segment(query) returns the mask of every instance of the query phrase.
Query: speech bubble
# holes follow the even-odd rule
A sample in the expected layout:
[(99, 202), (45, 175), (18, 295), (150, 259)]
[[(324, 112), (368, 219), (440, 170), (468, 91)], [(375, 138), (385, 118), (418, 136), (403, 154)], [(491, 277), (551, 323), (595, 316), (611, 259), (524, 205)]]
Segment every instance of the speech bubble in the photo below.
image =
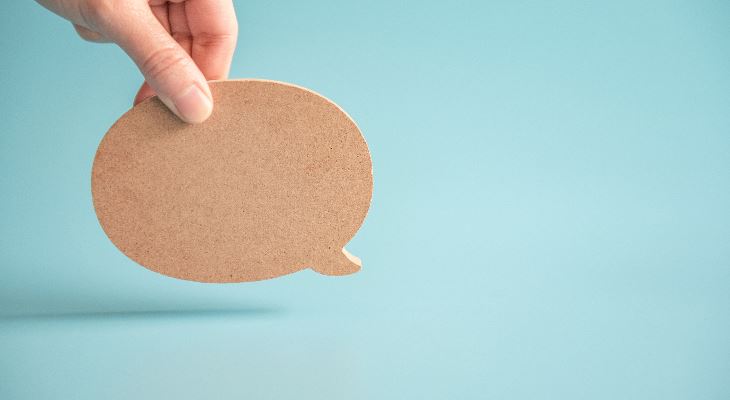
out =
[(309, 268), (326, 275), (344, 275), (359, 271), (362, 262), (343, 248), (361, 226), (369, 208), (373, 187), (372, 166), (367, 144), (355, 123), (340, 107), (317, 93), (291, 84), (260, 80), (213, 81), (210, 85), (215, 104), (213, 114), (202, 124), (192, 125), (181, 122), (156, 98), (146, 100), (123, 115), (110, 129), (101, 141), (94, 161), (91, 181), (93, 201), (98, 219), (107, 236), (122, 253), (146, 268), (171, 277), (202, 282), (239, 282), (269, 279)]

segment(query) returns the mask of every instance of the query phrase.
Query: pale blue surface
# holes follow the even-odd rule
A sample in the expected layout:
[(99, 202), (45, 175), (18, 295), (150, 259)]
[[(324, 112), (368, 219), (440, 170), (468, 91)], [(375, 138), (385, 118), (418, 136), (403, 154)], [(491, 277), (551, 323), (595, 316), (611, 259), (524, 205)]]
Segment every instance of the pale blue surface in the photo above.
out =
[(690, 1), (643, 2), (519, 2), (438, 4), (426, 2), (239, 2), (240, 41), (231, 76), (277, 79), (310, 87), (339, 103), (360, 125), (372, 150), (376, 190), (368, 220), (348, 248), (365, 261), (361, 274), (333, 279), (308, 271), (269, 281), (249, 284), (207, 285), (170, 279), (134, 265), (107, 240), (94, 217), (89, 189), (90, 169), (96, 146), (107, 129), (129, 106), (141, 76), (117, 48), (78, 41), (70, 25), (28, 1), (7, 2), (0, 17), (2, 131), (0, 141), (0, 314), (0, 399), (160, 399), (165, 398), (352, 399), (729, 399), (730, 391), (730, 2)]

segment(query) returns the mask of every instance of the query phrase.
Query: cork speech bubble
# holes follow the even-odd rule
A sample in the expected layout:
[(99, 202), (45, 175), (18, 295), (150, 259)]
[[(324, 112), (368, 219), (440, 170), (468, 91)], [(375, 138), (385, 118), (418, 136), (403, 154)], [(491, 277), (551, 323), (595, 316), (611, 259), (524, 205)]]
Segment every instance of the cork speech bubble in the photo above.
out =
[(203, 124), (191, 125), (181, 122), (156, 98), (146, 100), (122, 116), (110, 129), (100, 143), (92, 169), (92, 195), (97, 217), (105, 233), (121, 252), (146, 268), (176, 278), (204, 282), (240, 282), (267, 279), (309, 268), (326, 275), (343, 275), (357, 272), (362, 264), (343, 247), (356, 234), (368, 211), (373, 189), (372, 166), (367, 144), (353, 120), (337, 105), (315, 92), (291, 84), (259, 80), (231, 80), (210, 83), (215, 105), (212, 116)]

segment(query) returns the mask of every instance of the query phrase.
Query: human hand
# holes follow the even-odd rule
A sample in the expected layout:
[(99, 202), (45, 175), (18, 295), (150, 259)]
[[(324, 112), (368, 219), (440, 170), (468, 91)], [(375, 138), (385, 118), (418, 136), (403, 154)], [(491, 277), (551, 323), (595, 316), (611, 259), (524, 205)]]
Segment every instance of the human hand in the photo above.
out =
[(231, 0), (37, 0), (40, 4), (73, 23), (79, 35), (86, 40), (96, 42), (113, 42), (119, 45), (137, 65), (145, 79), (134, 101), (134, 105), (155, 94), (177, 115), (183, 120), (190, 123), (201, 123), (211, 115), (213, 105), (211, 93), (206, 80), (225, 79), (228, 74), (237, 38), (237, 21)]

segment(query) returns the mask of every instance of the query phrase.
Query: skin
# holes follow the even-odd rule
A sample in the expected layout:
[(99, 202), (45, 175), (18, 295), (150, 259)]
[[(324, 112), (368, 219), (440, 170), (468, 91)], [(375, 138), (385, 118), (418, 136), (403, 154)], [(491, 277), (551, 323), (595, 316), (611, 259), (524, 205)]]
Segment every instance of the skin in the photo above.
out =
[(137, 65), (145, 79), (134, 101), (134, 105), (155, 94), (182, 120), (191, 123), (201, 123), (212, 113), (213, 101), (207, 81), (227, 78), (237, 39), (238, 27), (232, 0), (36, 0), (42, 5), (72, 23), (80, 36), (86, 40), (99, 43), (112, 42), (120, 46)]

